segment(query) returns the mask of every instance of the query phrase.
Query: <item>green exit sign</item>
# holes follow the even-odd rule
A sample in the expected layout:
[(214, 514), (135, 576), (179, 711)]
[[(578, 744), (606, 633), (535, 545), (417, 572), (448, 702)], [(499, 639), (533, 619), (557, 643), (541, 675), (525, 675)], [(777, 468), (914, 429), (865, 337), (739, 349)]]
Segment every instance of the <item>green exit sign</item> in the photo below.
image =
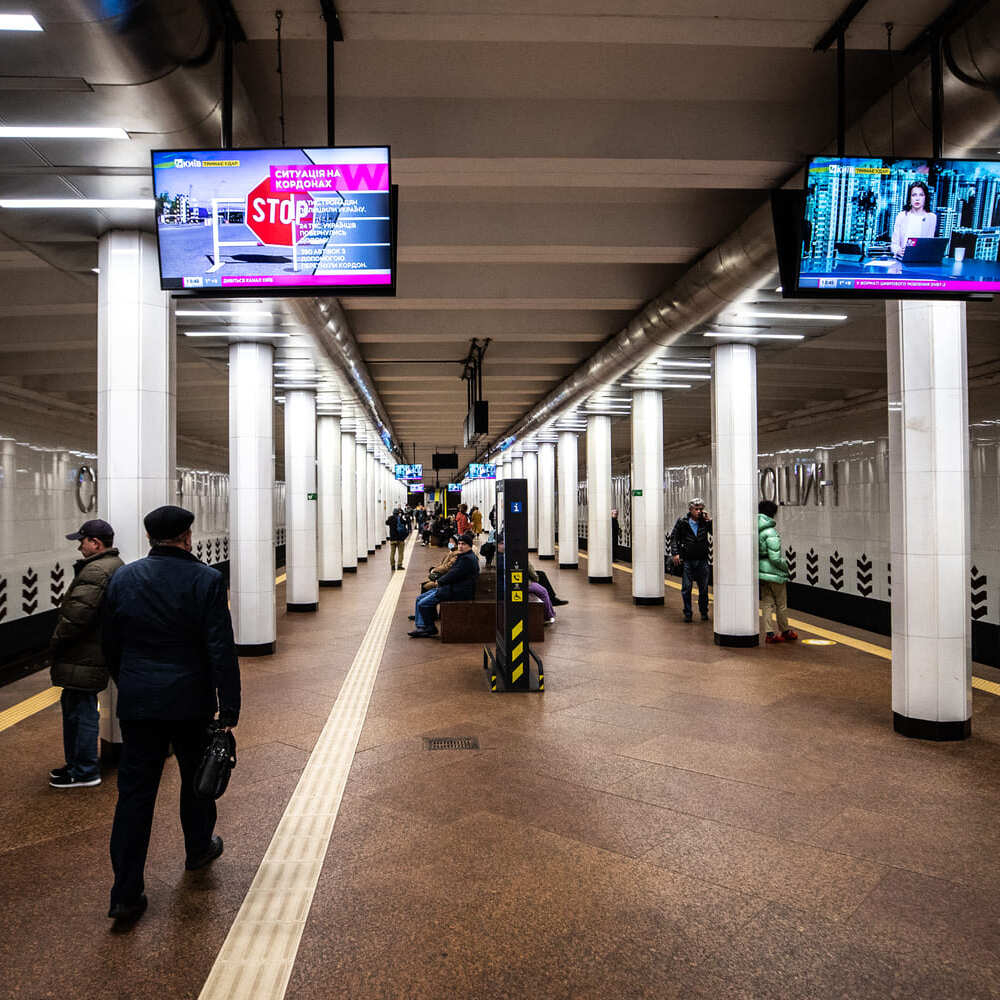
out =
[(637, 489), (632, 491), (633, 498), (634, 497), (642, 497), (643, 493), (642, 489)]
[(309, 492), (308, 494), (307, 492), (307, 499), (310, 500), (316, 500), (317, 498), (317, 493), (313, 492)]

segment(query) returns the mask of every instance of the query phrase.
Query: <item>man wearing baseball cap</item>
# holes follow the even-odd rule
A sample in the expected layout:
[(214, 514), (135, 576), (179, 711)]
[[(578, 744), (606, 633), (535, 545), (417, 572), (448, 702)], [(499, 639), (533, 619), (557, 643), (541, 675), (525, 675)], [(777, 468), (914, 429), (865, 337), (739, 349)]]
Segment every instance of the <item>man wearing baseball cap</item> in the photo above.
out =
[(78, 549), (82, 557), (74, 565), (74, 577), (59, 606), (57, 622), (50, 643), (52, 685), (62, 688), (61, 700), (65, 764), (49, 771), (49, 785), (57, 789), (69, 789), (101, 785), (98, 757), (99, 716), (98, 709), (98, 693), (108, 685), (108, 675), (100, 637), (101, 608), (111, 577), (124, 565), (114, 544), (114, 531), (109, 523), (101, 519), (85, 521), (78, 531), (66, 535), (67, 540), (79, 542)]
[(109, 849), (115, 876), (108, 916), (120, 922), (137, 920), (147, 907), (143, 874), (162, 768), (172, 746), (181, 774), (180, 811), (188, 870), (203, 868), (223, 853), (223, 839), (215, 835), (216, 801), (194, 796), (194, 780), (216, 712), (218, 726), (235, 728), (240, 713), (240, 679), (225, 580), (218, 571), (202, 563), (191, 552), (193, 513), (177, 506), (163, 506), (146, 515), (144, 523), (152, 548), (147, 556), (124, 567), (112, 581), (106, 597), (103, 638), (108, 667), (119, 687), (118, 712), (124, 744), (118, 774), (118, 796)]

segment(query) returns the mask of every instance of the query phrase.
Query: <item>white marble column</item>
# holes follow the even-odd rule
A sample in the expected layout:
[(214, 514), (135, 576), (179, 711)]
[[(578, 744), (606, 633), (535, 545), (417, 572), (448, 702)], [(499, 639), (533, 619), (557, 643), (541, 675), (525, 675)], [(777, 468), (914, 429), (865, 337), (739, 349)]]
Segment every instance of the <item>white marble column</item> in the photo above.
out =
[(958, 302), (887, 301), (887, 338), (892, 594), (892, 706), (895, 731), (907, 736), (940, 741), (964, 739), (971, 735), (972, 694), (970, 584), (971, 560), (968, 393), (965, 304)]
[(285, 431), (284, 440), (286, 495), (286, 609), (290, 612), (315, 612), (318, 608), (316, 441), (316, 398), (314, 389), (285, 389)]
[(169, 294), (160, 291), (156, 240), (151, 234), (115, 230), (104, 233), (99, 242), (98, 336), (98, 511), (115, 529), (115, 543), (126, 563), (146, 554), (149, 547), (143, 524), (144, 515), (157, 507), (174, 502), (176, 486), (176, 378), (174, 325)]
[(368, 494), (367, 519), (368, 554), (374, 553), (379, 546), (376, 528), (376, 522), (378, 507), (378, 491), (376, 477), (376, 465), (374, 451), (374, 446), (371, 442), (371, 432), (369, 432), (367, 447), (366, 462)]
[(543, 442), (539, 444), (537, 474), (538, 512), (538, 559), (545, 561), (555, 559), (555, 445), (551, 442)]
[(538, 544), (538, 456), (537, 449), (533, 447), (529, 450), (525, 450), (523, 458), (523, 470), (527, 485), (527, 511), (528, 543), (529, 552), (537, 552)]
[(353, 420), (348, 416), (346, 406), (341, 419), (341, 472), (342, 560), (344, 573), (356, 573), (358, 552), (357, 535), (357, 516), (356, 512), (357, 494), (356, 460), (357, 448)]
[(273, 348), (271, 344), (235, 341), (229, 347), (229, 467), (230, 605), (237, 650), (241, 656), (266, 655), (274, 652), (276, 635), (274, 532), (274, 509)]
[(511, 463), (511, 478), (523, 478), (523, 451), (519, 448), (512, 450)]
[(611, 494), (611, 416), (595, 414), (587, 417), (587, 534), (588, 578), (591, 583), (612, 583)]
[[(115, 544), (126, 563), (145, 555), (149, 548), (143, 517), (157, 507), (176, 502), (176, 374), (174, 323), (169, 294), (160, 290), (156, 238), (148, 233), (112, 230), (101, 236), (98, 249), (98, 507), (95, 515), (109, 521), (115, 532)], [(115, 757), (122, 739), (116, 714), (117, 688), (112, 681), (100, 696), (100, 735), (107, 756)]]
[(318, 539), (319, 562), (318, 560), (319, 587), (340, 587), (343, 581), (342, 472), (341, 464), (342, 452), (342, 435), (340, 414), (321, 414), (317, 421)]
[(359, 564), (367, 562), (369, 548), (368, 543), (368, 504), (366, 431), (359, 417), (356, 429), (356, 506), (355, 510), (356, 520), (356, 538), (357, 560)]
[(578, 442), (576, 432), (559, 431), (558, 444), (558, 497), (559, 569), (578, 569), (578, 485), (579, 481), (578, 460)]
[[(714, 637), (716, 644), (724, 646), (755, 646), (759, 644), (758, 541), (757, 514), (758, 492), (757, 454), (757, 391), (756, 348), (750, 344), (723, 344), (712, 348), (712, 478), (715, 509), (710, 511), (713, 523), (713, 553)], [(781, 531), (780, 512), (777, 525)]]
[(637, 605), (663, 605), (665, 564), (664, 507), (663, 416), (662, 393), (656, 389), (635, 389), (632, 395), (631, 445), (632, 449), (631, 546), (633, 572), (632, 581), (633, 602)]

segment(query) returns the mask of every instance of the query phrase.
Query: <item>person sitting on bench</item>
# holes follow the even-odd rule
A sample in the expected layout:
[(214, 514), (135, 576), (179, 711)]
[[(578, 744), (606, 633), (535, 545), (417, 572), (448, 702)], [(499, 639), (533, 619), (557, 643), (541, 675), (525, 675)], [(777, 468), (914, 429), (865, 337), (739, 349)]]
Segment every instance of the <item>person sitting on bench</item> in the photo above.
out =
[(473, 537), (469, 534), (464, 534), (458, 538), (458, 557), (452, 567), (437, 580), (437, 585), (416, 599), (414, 618), (415, 629), (408, 636), (419, 638), (436, 636), (438, 631), (435, 625), (437, 604), (446, 601), (465, 601), (474, 600), (477, 580), (479, 573), (479, 558), (473, 550)]

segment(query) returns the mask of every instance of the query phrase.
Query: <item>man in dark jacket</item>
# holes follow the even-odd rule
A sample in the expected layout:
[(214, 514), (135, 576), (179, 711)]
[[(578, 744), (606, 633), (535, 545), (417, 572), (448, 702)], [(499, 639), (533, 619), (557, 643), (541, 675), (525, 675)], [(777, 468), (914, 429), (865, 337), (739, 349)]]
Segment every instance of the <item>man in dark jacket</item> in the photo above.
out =
[(65, 764), (49, 771), (50, 785), (58, 790), (101, 785), (97, 746), (99, 729), (98, 693), (108, 685), (108, 675), (100, 639), (100, 611), (108, 584), (115, 572), (124, 565), (113, 545), (114, 533), (110, 524), (102, 519), (93, 519), (84, 523), (79, 530), (66, 536), (67, 540), (78, 541), (82, 558), (74, 566), (74, 578), (60, 604), (58, 617), (49, 648), (52, 663), (51, 676), (53, 685), (63, 688), (61, 699)]
[(435, 626), (437, 604), (445, 601), (472, 600), (475, 595), (476, 581), (479, 574), (479, 560), (473, 549), (473, 537), (469, 534), (464, 534), (458, 538), (458, 557), (452, 567), (437, 580), (437, 586), (417, 598), (414, 617), (415, 629), (408, 635), (419, 638), (436, 636), (439, 632)]
[(699, 590), (698, 600), (701, 620), (708, 621), (708, 587), (710, 571), (710, 552), (709, 539), (712, 534), (712, 521), (701, 498), (694, 498), (689, 501), (688, 514), (678, 519), (670, 535), (670, 551), (674, 567), (683, 564), (682, 583), (682, 594), (684, 621), (690, 623), (693, 617), (692, 606), (692, 585), (697, 582)]
[(385, 523), (389, 530), (390, 552), (390, 570), (404, 569), (403, 556), (405, 542), (410, 532), (409, 524), (401, 509), (397, 506)]
[(240, 712), (240, 678), (224, 577), (191, 554), (192, 512), (166, 505), (149, 513), (144, 521), (152, 547), (148, 556), (122, 568), (111, 581), (105, 602), (103, 640), (108, 667), (119, 688), (118, 711), (124, 744), (118, 774), (118, 798), (109, 848), (115, 876), (109, 917), (122, 921), (136, 920), (146, 909), (143, 875), (159, 781), (171, 745), (181, 772), (180, 816), (184, 835), (188, 871), (206, 866), (223, 852), (222, 838), (213, 835), (216, 818), (216, 802), (194, 796), (193, 779), (207, 742), (209, 726), (217, 711), (220, 727), (235, 728)]

